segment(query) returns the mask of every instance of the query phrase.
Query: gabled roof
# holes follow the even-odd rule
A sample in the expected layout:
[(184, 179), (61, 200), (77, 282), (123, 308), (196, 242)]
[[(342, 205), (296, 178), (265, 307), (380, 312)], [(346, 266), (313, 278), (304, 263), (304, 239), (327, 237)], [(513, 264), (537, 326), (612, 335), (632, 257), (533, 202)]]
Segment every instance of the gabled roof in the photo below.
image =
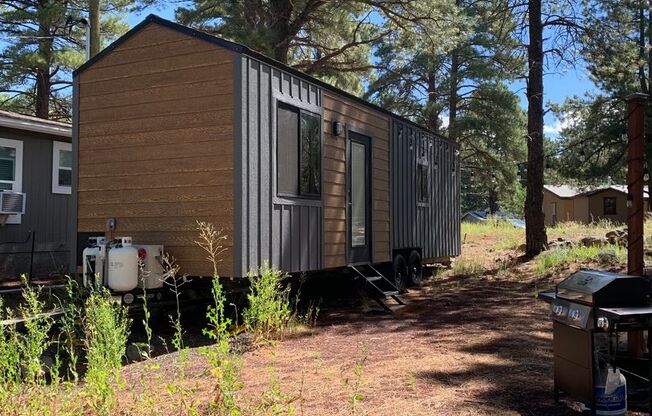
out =
[(70, 124), (66, 123), (43, 119), (13, 112), (0, 110), (0, 126), (18, 130), (49, 134), (64, 137), (72, 137), (72, 129)]
[(570, 198), (580, 194), (584, 191), (579, 188), (566, 185), (561, 185), (557, 186), (551, 185), (544, 185), (544, 189), (552, 193), (561, 198)]
[[(544, 189), (552, 193), (561, 198), (571, 198), (581, 196), (591, 196), (605, 191), (612, 190), (625, 194), (627, 194), (627, 185), (609, 185), (591, 188), (583, 188), (564, 185), (560, 185), (556, 186), (552, 185), (544, 185)], [(647, 185), (644, 190), (645, 198), (650, 197)]]
[(287, 65), (255, 51), (244, 45), (223, 39), (205, 32), (182, 25), (162, 18), (151, 13), (141, 22), (74, 71), (73, 77), (77, 76), (109, 53), (114, 49), (127, 40), (146, 26), (152, 23), (157, 24), (195, 38), (200, 39), (237, 53), (247, 55), (260, 61), (290, 73), (309, 82), (365, 105), (415, 127), (425, 131), (456, 146), (458, 145), (449, 139), (415, 122), (352, 94), (331, 85)]

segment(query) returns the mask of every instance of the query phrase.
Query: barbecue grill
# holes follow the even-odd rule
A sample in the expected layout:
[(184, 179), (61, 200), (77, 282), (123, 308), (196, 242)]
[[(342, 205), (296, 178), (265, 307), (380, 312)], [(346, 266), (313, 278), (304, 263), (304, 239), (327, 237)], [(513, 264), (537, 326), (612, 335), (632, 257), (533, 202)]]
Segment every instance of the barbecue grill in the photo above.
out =
[[(652, 287), (647, 279), (643, 277), (596, 271), (583, 270), (573, 274), (558, 284), (555, 291), (541, 293), (539, 297), (550, 303), (550, 316), (553, 321), (554, 388), (555, 402), (559, 400), (560, 393), (587, 404), (595, 413), (595, 376), (605, 363), (614, 367), (625, 361), (618, 355), (617, 334), (623, 331), (646, 330), (652, 326)], [(650, 378), (652, 367), (648, 358), (646, 370), (635, 375), (647, 382), (652, 399), (652, 384)], [(648, 350), (652, 350), (650, 346), (652, 339), (648, 336)], [(605, 337), (609, 340), (606, 347), (602, 341)], [(631, 374), (629, 368), (623, 372)]]

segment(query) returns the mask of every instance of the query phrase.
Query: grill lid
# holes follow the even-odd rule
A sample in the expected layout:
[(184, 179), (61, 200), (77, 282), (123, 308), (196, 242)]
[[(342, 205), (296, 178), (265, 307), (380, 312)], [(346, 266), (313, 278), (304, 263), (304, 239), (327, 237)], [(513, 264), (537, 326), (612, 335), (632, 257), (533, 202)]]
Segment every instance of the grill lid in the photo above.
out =
[(591, 270), (582, 270), (568, 277), (557, 285), (557, 297), (594, 306), (625, 306), (649, 303), (652, 292), (652, 288), (648, 280), (643, 277)]

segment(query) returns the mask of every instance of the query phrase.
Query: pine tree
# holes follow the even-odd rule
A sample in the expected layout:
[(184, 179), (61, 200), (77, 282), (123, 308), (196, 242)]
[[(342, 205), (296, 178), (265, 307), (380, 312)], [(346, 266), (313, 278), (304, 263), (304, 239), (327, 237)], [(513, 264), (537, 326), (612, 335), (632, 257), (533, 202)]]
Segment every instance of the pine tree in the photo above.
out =
[[(8, 41), (3, 48), (0, 63), (0, 92), (6, 95), (0, 107), (10, 109), (42, 118), (68, 119), (70, 115), (71, 72), (85, 61), (85, 30), (79, 25), (73, 24), (86, 16), (87, 2), (82, 0), (13, 0), (0, 3), (0, 35)], [(128, 3), (126, 0), (103, 1), (101, 8), (105, 15), (101, 27), (106, 43), (128, 28), (120, 22), (120, 13)]]
[(194, 0), (189, 7), (181, 7), (176, 12), (176, 17), (179, 22), (244, 44), (264, 54), (332, 84), (357, 94), (362, 92), (365, 78), (374, 65), (370, 60), (371, 51), (379, 42), (400, 32), (411, 31), (429, 32), (439, 40), (435, 30), (422, 30), (426, 27), (433, 28), (441, 22), (442, 10), (450, 4), (449, 0), (253, 0), (215, 2), (210, 0)]

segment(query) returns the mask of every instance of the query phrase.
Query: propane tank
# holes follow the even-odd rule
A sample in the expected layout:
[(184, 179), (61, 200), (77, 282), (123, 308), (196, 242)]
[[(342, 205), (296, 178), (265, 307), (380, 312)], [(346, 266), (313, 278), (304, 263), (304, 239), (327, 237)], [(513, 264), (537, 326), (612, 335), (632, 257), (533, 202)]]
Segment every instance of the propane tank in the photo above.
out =
[(121, 237), (116, 247), (110, 249), (108, 253), (108, 287), (112, 290), (118, 292), (124, 292), (132, 290), (136, 288), (138, 284), (138, 249), (132, 245), (132, 241), (131, 237)]
[(102, 286), (104, 282), (104, 269), (106, 253), (106, 241), (101, 237), (90, 237), (88, 240), (87, 246), (82, 253), (83, 263), (82, 267), (83, 275), (83, 284), (86, 289), (92, 284), (98, 286)]

